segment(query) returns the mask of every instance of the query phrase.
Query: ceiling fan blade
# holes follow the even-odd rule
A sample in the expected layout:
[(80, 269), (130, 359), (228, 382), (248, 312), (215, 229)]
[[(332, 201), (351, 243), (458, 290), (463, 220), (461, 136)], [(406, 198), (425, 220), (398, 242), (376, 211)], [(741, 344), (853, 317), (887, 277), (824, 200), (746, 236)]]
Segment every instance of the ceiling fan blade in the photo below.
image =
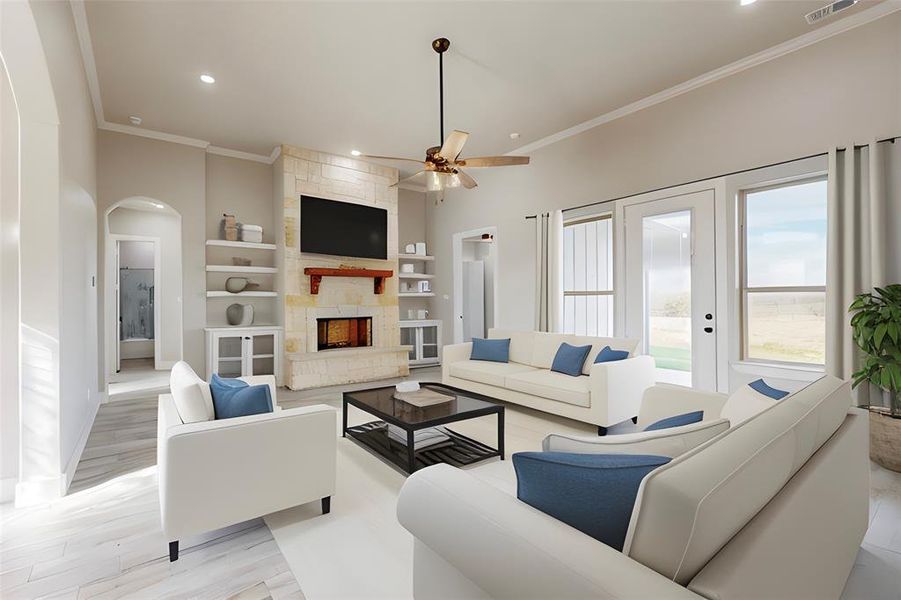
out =
[(457, 130), (454, 130), (447, 138), (444, 142), (438, 154), (443, 158), (451, 162), (455, 161), (459, 155), (469, 136), (469, 133)]
[(463, 159), (455, 161), (458, 166), (475, 167), (495, 167), (500, 166), (523, 165), (529, 164), (530, 160), (529, 156), (494, 156), (490, 157), (479, 157)]
[(461, 170), (458, 170), (456, 175), (457, 175), (464, 188), (469, 189), (475, 188), (478, 184), (471, 176)]
[(365, 158), (377, 160), (402, 161), (415, 162), (421, 164), (425, 164), (423, 160), (407, 158), (386, 156), (372, 155), (368, 155), (364, 154), (356, 158)]
[(426, 189), (428, 181), (427, 176), (428, 171), (421, 171), (411, 176), (401, 179), (388, 187), (395, 187), (420, 191), (424, 191)]

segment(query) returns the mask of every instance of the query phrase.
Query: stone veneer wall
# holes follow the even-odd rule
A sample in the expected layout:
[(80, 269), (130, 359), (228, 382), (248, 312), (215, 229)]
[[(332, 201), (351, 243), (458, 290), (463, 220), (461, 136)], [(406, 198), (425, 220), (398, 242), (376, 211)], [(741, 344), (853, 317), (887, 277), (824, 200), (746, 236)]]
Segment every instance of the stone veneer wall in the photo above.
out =
[[(397, 262), (398, 243), (397, 188), (388, 187), (397, 182), (398, 170), (340, 156), (284, 145), (274, 167), (276, 202), (282, 204), (282, 218), (277, 245), (276, 260), (280, 270), (278, 285), (285, 336), (285, 384), (293, 390), (401, 376), (409, 374), (408, 350), (400, 346)], [(300, 195), (306, 195), (382, 208), (388, 211), (388, 260), (379, 260), (304, 254), (299, 251)], [(316, 351), (315, 316), (335, 315), (373, 315), (373, 348)], [(378, 269), (392, 269), (396, 275), (386, 281), (384, 294), (375, 295), (371, 278), (323, 277), (318, 295), (311, 295), (309, 277), (302, 274), (305, 267), (338, 267), (342, 265)], [(340, 229), (335, 229), (335, 235), (341, 235)]]

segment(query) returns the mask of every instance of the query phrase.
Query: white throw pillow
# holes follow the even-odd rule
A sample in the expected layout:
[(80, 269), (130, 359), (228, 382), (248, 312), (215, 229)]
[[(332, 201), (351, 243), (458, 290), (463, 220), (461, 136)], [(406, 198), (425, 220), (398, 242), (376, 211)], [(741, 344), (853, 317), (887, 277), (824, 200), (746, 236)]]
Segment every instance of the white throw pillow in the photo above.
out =
[(173, 366), (170, 376), (170, 391), (180, 417), (183, 423), (189, 423), (214, 420), (214, 409), (209, 384), (200, 378), (185, 361), (180, 361)]
[(731, 428), (751, 418), (775, 404), (779, 401), (758, 392), (745, 383), (729, 396), (722, 409), (720, 415), (721, 417), (729, 420)]

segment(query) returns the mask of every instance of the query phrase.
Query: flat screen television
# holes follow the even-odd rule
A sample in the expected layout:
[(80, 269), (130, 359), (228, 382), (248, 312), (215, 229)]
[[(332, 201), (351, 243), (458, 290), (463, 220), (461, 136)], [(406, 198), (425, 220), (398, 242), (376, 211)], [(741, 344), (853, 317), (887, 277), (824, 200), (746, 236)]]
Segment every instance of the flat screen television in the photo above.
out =
[(309, 196), (301, 196), (300, 217), (300, 252), (364, 258), (387, 259), (387, 210), (357, 204), (335, 201)]

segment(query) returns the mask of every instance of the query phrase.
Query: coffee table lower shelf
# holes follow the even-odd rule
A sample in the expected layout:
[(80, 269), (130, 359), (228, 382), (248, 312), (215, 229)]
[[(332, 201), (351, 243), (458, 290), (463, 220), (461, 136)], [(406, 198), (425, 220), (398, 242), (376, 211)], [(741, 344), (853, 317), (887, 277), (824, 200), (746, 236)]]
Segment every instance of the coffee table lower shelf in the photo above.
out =
[(444, 427), (439, 429), (450, 437), (452, 443), (446, 443), (436, 448), (429, 448), (415, 452), (412, 470), (408, 464), (407, 446), (388, 437), (387, 422), (378, 420), (345, 429), (346, 436), (377, 454), (407, 474), (431, 465), (443, 463), (461, 467), (494, 457), (500, 457), (501, 453), (496, 449)]

